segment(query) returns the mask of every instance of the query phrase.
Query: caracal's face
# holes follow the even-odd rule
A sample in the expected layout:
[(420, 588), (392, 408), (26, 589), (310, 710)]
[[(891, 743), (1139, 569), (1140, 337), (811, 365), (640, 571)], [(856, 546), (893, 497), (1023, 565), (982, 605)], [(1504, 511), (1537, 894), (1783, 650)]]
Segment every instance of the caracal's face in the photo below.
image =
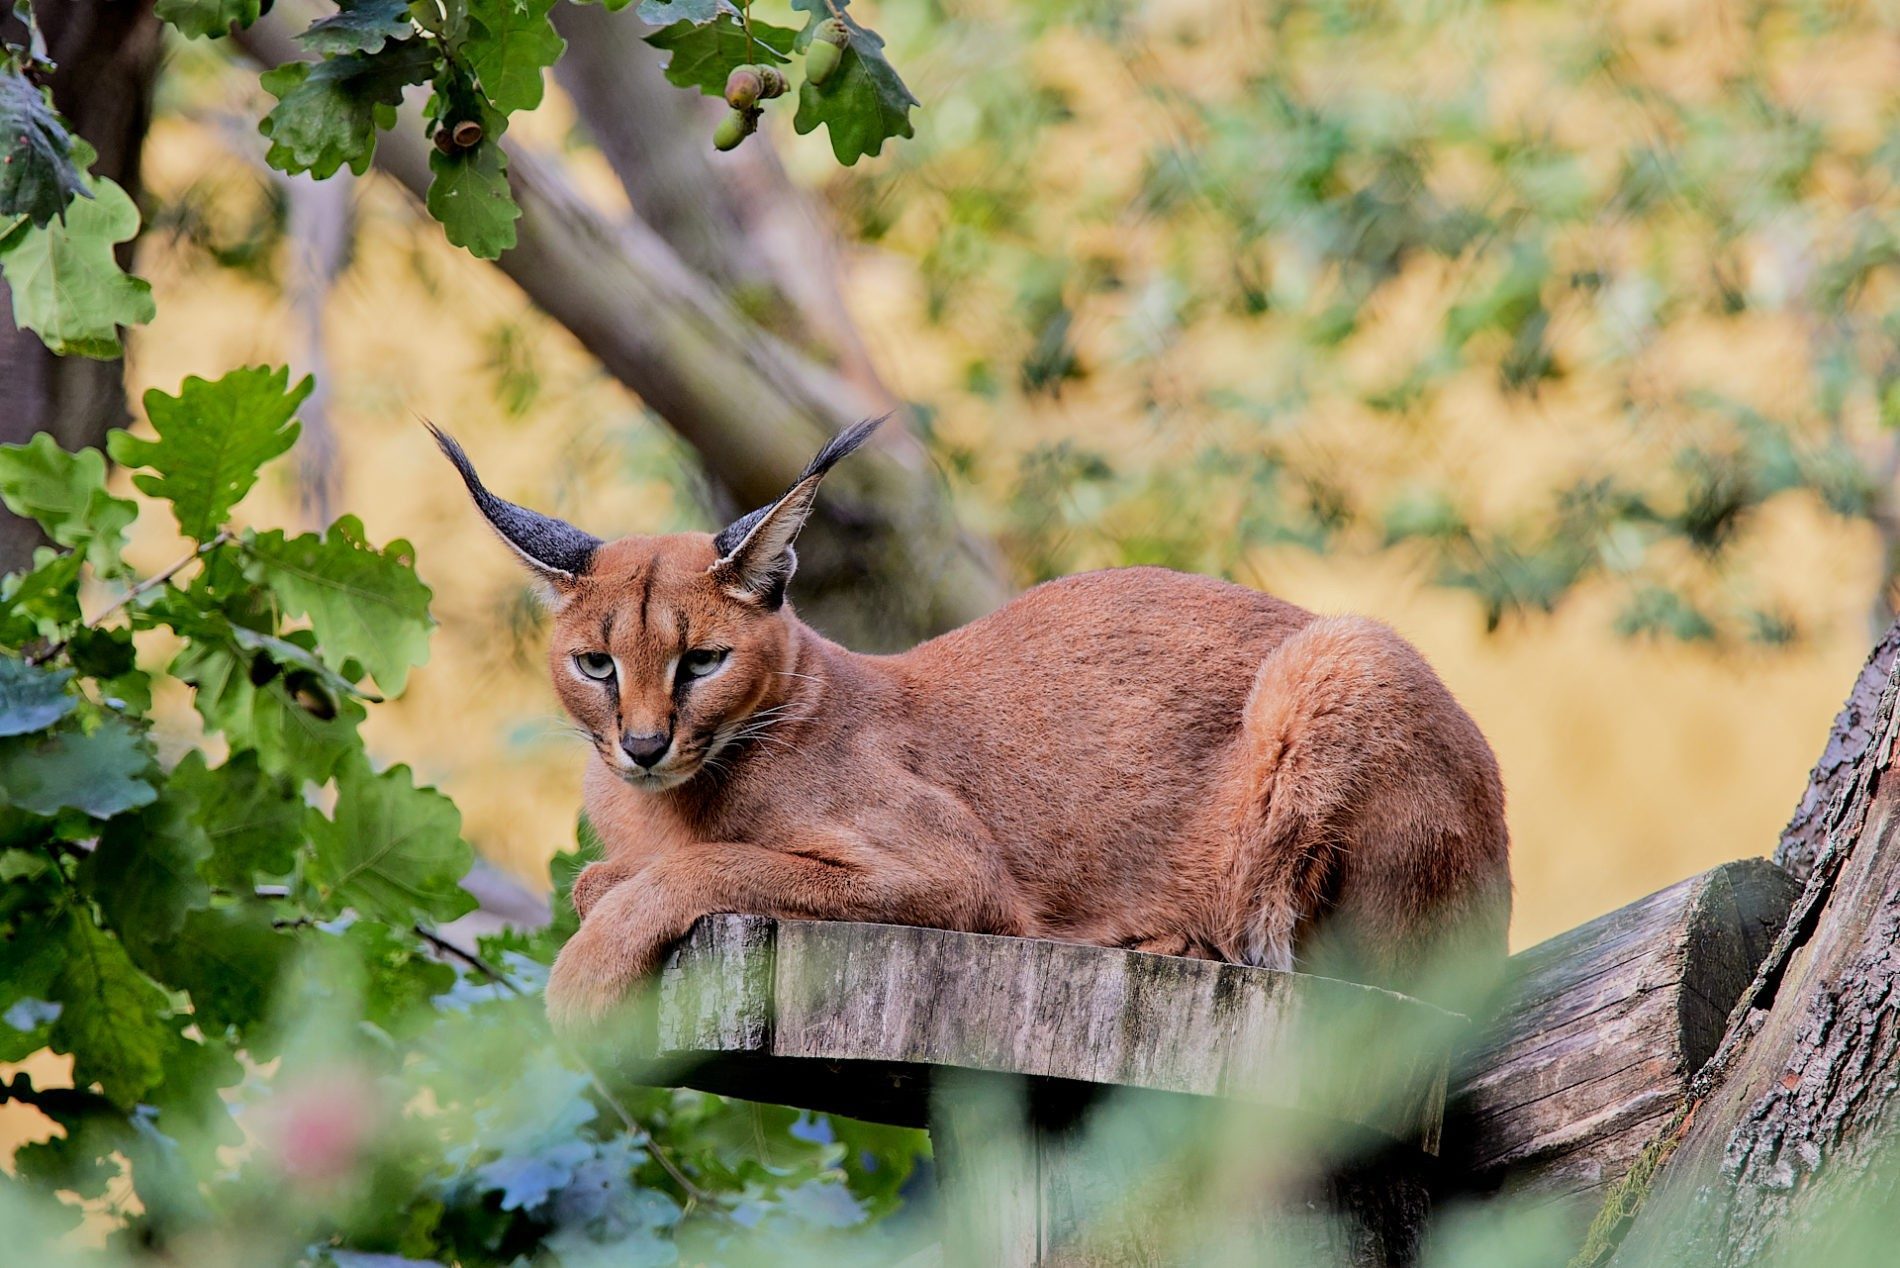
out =
[(770, 610), (734, 597), (709, 573), (717, 557), (710, 534), (623, 538), (600, 546), (587, 572), (564, 590), (554, 621), (549, 666), (564, 707), (591, 740), (605, 765), (635, 788), (654, 792), (678, 786), (719, 761), (722, 752), (756, 723), (766, 702), (782, 694), (788, 669), (789, 631), (783, 607)]

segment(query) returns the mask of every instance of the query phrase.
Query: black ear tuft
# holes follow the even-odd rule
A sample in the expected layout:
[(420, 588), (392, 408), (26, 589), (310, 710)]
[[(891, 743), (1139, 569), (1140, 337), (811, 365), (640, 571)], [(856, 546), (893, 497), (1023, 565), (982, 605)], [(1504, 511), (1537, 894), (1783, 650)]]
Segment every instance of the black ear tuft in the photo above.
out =
[(769, 506), (748, 513), (719, 532), (713, 541), (718, 557), (711, 572), (731, 594), (759, 602), (769, 610), (779, 607), (797, 562), (792, 544), (812, 512), (821, 478), (843, 458), (858, 448), (890, 415), (860, 421), (836, 435), (816, 455), (786, 493)]
[(845, 429), (825, 445), (812, 460), (796, 483), (825, 474), (842, 459), (856, 450), (892, 415), (888, 412), (880, 417), (862, 420)]
[(475, 504), (497, 533), (533, 568), (558, 580), (570, 580), (585, 573), (602, 541), (558, 519), (534, 512), (488, 492), (460, 444), (425, 418), (424, 422), (441, 450), (461, 476)]
[(850, 426), (831, 439), (808, 464), (786, 495), (773, 503), (750, 512), (725, 527), (715, 536), (714, 545), (721, 559), (729, 558), (767, 515), (783, 504), (790, 494), (808, 481), (824, 475), (841, 460), (859, 448), (892, 414), (887, 413), (876, 418), (862, 420)]

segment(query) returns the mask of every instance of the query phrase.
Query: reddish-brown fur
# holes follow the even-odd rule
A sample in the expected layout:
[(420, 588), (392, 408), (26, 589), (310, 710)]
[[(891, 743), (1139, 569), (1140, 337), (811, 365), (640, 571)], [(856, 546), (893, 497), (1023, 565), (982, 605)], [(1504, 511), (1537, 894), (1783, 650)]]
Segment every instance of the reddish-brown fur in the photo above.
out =
[[(1284, 969), (1316, 966), (1404, 990), (1443, 952), (1501, 960), (1510, 905), (1507, 840), (1498, 767), (1480, 731), (1414, 649), (1384, 626), (1358, 618), (1324, 618), (1238, 585), (1151, 567), (1070, 576), (1035, 588), (988, 616), (896, 656), (859, 655), (823, 638), (782, 607), (735, 589), (710, 535), (682, 534), (602, 544), (580, 576), (560, 578), (549, 665), (566, 709), (597, 741), (585, 778), (585, 807), (608, 853), (579, 877), (573, 899), (584, 921), (553, 967), (547, 1001), (557, 1023), (589, 1021), (607, 1013), (701, 915), (720, 912), (901, 923), (1199, 955)], [(618, 740), (651, 731), (676, 737), (652, 774), (641, 774)], [(679, 688), (678, 656), (702, 647), (732, 649), (718, 672)], [(616, 658), (616, 687), (585, 678), (573, 657), (602, 651)]]

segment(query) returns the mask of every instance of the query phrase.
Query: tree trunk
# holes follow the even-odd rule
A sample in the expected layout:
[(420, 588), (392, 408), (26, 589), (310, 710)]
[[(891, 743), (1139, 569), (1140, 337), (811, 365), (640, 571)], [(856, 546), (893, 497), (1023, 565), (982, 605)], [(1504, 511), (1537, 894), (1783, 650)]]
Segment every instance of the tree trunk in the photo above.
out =
[[(162, 30), (150, 0), (124, 0), (108, 4), (92, 0), (38, 0), (34, 7), (56, 69), (49, 81), (56, 105), (71, 126), (99, 152), (93, 173), (113, 179), (136, 201), (140, 196), (140, 156), (150, 121), (152, 94), (162, 48)], [(121, 362), (54, 357), (33, 333), (13, 326), (11, 296), (0, 284), (0, 443), (23, 443), (40, 431), (50, 432), (65, 448), (102, 447), (105, 432), (128, 421)], [(36, 525), (0, 508), (0, 573), (21, 567), (43, 540)], [(118, 246), (122, 268), (130, 266), (133, 243)], [(18, 31), (17, 18), (5, 17), (10, 32)]]
[[(1900, 778), (1890, 775), (1900, 677), (1887, 670), (1877, 703), (1869, 702), (1865, 672), (1818, 768), (1810, 800), (1825, 808), (1796, 817), (1804, 837), (1818, 845), (1804, 891), (1748, 994), (1731, 1016), (1723, 1043), (1693, 1083), (1685, 1117), (1663, 1146), (1677, 1140), (1614, 1259), (1617, 1264), (1751, 1265), (1768, 1262), (1874, 1262), (1860, 1256), (1884, 1244), (1883, 1258), (1891, 1255), (1900, 1103)], [(1898, 630), (1889, 632), (1870, 665), (1891, 661)]]
[[(561, 323), (700, 454), (708, 474), (746, 508), (763, 504), (783, 491), (825, 440), (850, 421), (892, 408), (888, 395), (866, 393), (830, 367), (771, 335), (686, 260), (642, 217), (614, 224), (572, 191), (556, 164), (506, 137), (511, 187), (522, 210), (517, 245), (497, 262), (538, 307)], [(833, 476), (800, 545), (800, 612), (828, 634), (870, 651), (901, 647), (984, 614), (1008, 596), (1009, 586), (989, 544), (959, 529), (944, 489), (923, 447), (906, 427), (893, 426)], [(374, 163), (421, 200), (431, 179), (419, 113), (411, 106), (395, 129), (380, 137)], [(271, 66), (303, 54), (275, 13), (236, 37), (253, 56)]]
[(1878, 640), (1833, 724), (1823, 752), (1812, 771), (1809, 784), (1788, 825), (1783, 829), (1773, 860), (1798, 879), (1806, 880), (1825, 843), (1827, 816), (1837, 795), (1852, 782), (1872, 736), (1878, 707), (1900, 651), (1900, 623), (1896, 623)]

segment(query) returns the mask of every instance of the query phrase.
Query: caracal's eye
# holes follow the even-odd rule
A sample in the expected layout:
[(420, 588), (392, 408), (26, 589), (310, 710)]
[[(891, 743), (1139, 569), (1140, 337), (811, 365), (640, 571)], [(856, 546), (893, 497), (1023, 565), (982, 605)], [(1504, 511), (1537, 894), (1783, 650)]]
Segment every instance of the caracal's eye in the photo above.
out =
[(584, 652), (574, 655), (574, 664), (585, 677), (599, 681), (604, 681), (615, 676), (615, 663), (611, 655), (598, 652)]
[(709, 675), (725, 661), (730, 649), (724, 648), (698, 648), (687, 651), (680, 659), (680, 669), (683, 676), (690, 679), (701, 678)]

